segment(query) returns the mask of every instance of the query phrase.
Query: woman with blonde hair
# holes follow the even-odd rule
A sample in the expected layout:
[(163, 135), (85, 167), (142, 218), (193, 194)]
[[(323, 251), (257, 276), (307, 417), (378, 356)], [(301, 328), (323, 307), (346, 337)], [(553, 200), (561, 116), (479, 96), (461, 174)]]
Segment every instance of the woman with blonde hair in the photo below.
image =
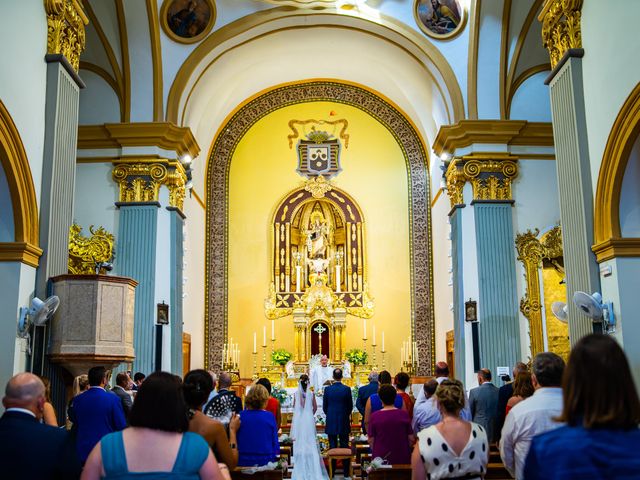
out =
[(279, 445), (276, 422), (274, 416), (269, 412), (265, 410), (269, 397), (267, 389), (259, 383), (252, 386), (245, 398), (245, 408), (240, 415), (241, 426), (238, 430), (237, 435), (239, 457), (238, 466), (262, 466), (279, 458)]
[(442, 418), (439, 423), (423, 430), (418, 433), (418, 441), (414, 448), (412, 459), (412, 479), (417, 480), (424, 480), (428, 475), (430, 479), (435, 480), (447, 478), (462, 478), (470, 480), (480, 479), (484, 477), (489, 455), (489, 447), (486, 432), (483, 427), (475, 423), (462, 420), (459, 415), (465, 404), (465, 392), (461, 382), (457, 380), (446, 379), (438, 386), (435, 395)]

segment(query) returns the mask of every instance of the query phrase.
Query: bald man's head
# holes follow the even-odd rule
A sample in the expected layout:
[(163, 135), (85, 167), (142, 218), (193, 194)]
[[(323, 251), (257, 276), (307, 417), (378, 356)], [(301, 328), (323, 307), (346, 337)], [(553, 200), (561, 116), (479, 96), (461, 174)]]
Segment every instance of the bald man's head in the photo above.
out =
[(30, 373), (20, 373), (11, 378), (7, 384), (3, 401), (4, 408), (23, 408), (31, 411), (38, 416), (41, 414), (45, 400), (45, 387), (43, 383), (37, 376)]

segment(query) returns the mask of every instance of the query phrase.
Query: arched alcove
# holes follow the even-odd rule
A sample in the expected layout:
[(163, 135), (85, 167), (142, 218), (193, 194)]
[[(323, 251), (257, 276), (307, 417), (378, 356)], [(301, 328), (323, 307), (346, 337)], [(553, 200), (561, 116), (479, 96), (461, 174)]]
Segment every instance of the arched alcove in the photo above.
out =
[[(605, 148), (599, 174), (595, 199), (594, 226), (594, 244), (593, 248), (599, 262), (622, 256), (640, 256), (640, 238), (624, 238), (621, 226), (620, 207), (625, 184), (625, 174), (640, 133), (640, 82), (632, 91), (623, 105), (615, 121), (608, 138)], [(626, 188), (638, 188), (636, 185)]]
[[(243, 103), (222, 125), (211, 147), (207, 167), (206, 206), (206, 271), (205, 355), (207, 366), (220, 369), (221, 350), (227, 338), (229, 278), (229, 201), (231, 161), (240, 142), (248, 131), (265, 116), (291, 105), (319, 102), (332, 102), (338, 105), (346, 105), (359, 110), (377, 121), (394, 140), (404, 161), (408, 195), (406, 203), (409, 275), (411, 330), (417, 345), (420, 361), (419, 374), (430, 375), (435, 360), (432, 282), (432, 271), (428, 165), (426, 149), (416, 128), (395, 105), (369, 89), (353, 84), (320, 80), (280, 86), (267, 90)], [(262, 182), (274, 181), (266, 173)], [(294, 166), (291, 175), (296, 175)]]
[(28, 159), (18, 131), (5, 105), (0, 100), (0, 164), (3, 170), (11, 200), (14, 241), (0, 244), (0, 261), (20, 261), (37, 268), (40, 255), (43, 253), (38, 247), (38, 213), (35, 192)]

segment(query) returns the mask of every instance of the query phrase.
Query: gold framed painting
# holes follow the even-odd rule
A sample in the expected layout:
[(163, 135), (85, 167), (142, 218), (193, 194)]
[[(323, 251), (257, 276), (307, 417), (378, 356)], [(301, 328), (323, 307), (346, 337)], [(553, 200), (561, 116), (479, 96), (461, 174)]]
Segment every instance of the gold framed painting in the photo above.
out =
[(415, 20), (421, 30), (430, 37), (441, 40), (453, 38), (461, 32), (465, 26), (467, 13), (459, 0), (415, 0), (414, 5), (414, 14)]
[(173, 40), (180, 43), (189, 44), (198, 42), (208, 35), (213, 27), (216, 17), (216, 10), (213, 0), (164, 0), (160, 12), (160, 22), (165, 33)]

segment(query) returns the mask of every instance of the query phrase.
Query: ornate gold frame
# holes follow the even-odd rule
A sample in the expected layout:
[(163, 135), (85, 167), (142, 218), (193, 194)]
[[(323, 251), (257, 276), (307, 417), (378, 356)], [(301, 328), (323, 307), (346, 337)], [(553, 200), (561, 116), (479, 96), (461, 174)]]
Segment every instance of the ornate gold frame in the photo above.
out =
[(441, 35), (433, 32), (428, 29), (422, 22), (419, 17), (417, 12), (418, 0), (414, 0), (413, 9), (413, 13), (415, 22), (423, 33), (432, 38), (438, 40), (448, 40), (453, 38), (460, 34), (464, 29), (466, 25), (468, 14), (467, 10), (459, 1), (458, 4), (462, 11), (462, 17), (460, 23), (456, 29), (446, 34)]
[(542, 317), (542, 306), (544, 302), (541, 295), (540, 286), (540, 271), (543, 259), (556, 259), (563, 256), (561, 226), (556, 226), (538, 238), (539, 230), (529, 231), (517, 235), (515, 242), (519, 260), (524, 266), (527, 286), (524, 296), (520, 302), (520, 311), (529, 321), (529, 333), (531, 345), (531, 359), (538, 353), (545, 351), (544, 344), (544, 335)]
[(169, 27), (166, 19), (166, 15), (170, 2), (175, 0), (164, 0), (160, 12), (160, 23), (165, 34), (170, 38), (176, 42), (184, 44), (193, 44), (201, 41), (210, 33), (215, 23), (217, 17), (217, 13), (215, 3), (213, 0), (205, 0), (209, 5), (211, 9), (211, 17), (208, 24), (202, 32), (194, 37), (188, 38), (181, 37), (175, 34)]

